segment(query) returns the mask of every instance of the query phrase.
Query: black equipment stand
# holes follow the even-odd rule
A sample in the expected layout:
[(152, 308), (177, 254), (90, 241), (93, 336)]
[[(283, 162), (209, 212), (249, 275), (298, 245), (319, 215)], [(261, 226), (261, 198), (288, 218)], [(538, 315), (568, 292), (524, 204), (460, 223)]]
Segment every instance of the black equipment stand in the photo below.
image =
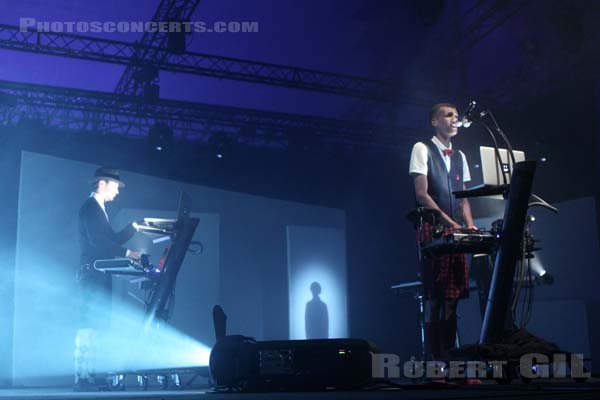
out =
[(421, 354), (421, 360), (426, 360), (427, 355), (425, 339), (425, 301), (422, 286), (423, 286), (421, 281), (413, 281), (415, 282), (410, 282), (393, 285), (390, 288), (398, 294), (409, 294), (417, 301), (417, 314), (420, 338)]
[(147, 258), (145, 264), (143, 257), (141, 263), (137, 263), (127, 258), (120, 258), (95, 261), (94, 268), (107, 274), (116, 275), (126, 275), (147, 277), (156, 281), (156, 286), (146, 307), (146, 316), (144, 320), (144, 333), (154, 326), (160, 319), (165, 320), (169, 317), (167, 307), (168, 301), (174, 289), (176, 279), (198, 224), (200, 220), (190, 217), (191, 198), (185, 192), (181, 192), (179, 202), (177, 219), (171, 220), (146, 219), (143, 225), (138, 225), (138, 229), (144, 233), (166, 235), (172, 242), (161, 272), (157, 274), (152, 270), (156, 267), (149, 265)]
[[(514, 276), (517, 262), (521, 254), (523, 234), (536, 165), (535, 161), (526, 161), (514, 164), (510, 186), (505, 194), (507, 198), (499, 246), (495, 262), (488, 300), (480, 337), (480, 344), (501, 342), (504, 329), (512, 327), (509, 310), (510, 299), (513, 288)], [(457, 198), (474, 196), (468, 190), (454, 193)], [(475, 195), (485, 195), (480, 192)]]
[(199, 222), (198, 218), (191, 218), (189, 215), (190, 211), (191, 199), (186, 193), (182, 192), (179, 203), (178, 217), (175, 223), (173, 230), (170, 235), (173, 242), (166, 259), (158, 285), (152, 295), (146, 311), (146, 317), (144, 321), (144, 331), (150, 330), (159, 319), (164, 319), (168, 310), (165, 309), (169, 298), (172, 294), (177, 276), (179, 272), (185, 256)]
[(488, 300), (480, 337), (480, 344), (500, 342), (509, 317), (509, 306), (513, 285), (516, 265), (521, 254), (522, 241), (529, 201), (531, 194), (536, 165), (533, 161), (517, 163), (514, 167), (506, 206), (499, 247), (495, 262)]
[[(156, 287), (154, 288), (146, 308), (146, 314), (143, 322), (142, 335), (151, 335), (157, 332), (161, 321), (166, 321), (168, 317), (168, 302), (173, 293), (176, 280), (200, 219), (190, 217), (191, 198), (184, 192), (180, 193), (177, 220), (163, 220), (151, 219), (138, 227), (141, 232), (155, 234), (166, 235), (172, 242), (161, 272), (157, 275), (149, 275), (153, 268), (146, 270), (127, 259), (103, 260), (95, 262), (95, 268), (108, 274), (121, 275), (148, 276), (156, 281)], [(157, 381), (164, 390), (170, 387), (179, 389), (190, 385), (197, 376), (208, 376), (208, 367), (187, 367), (150, 370), (137, 370), (117, 371), (110, 373), (107, 381), (111, 390), (124, 390), (124, 380), (126, 375), (133, 375), (137, 377), (138, 387), (143, 390), (147, 390), (150, 376), (156, 376)], [(191, 376), (190, 380), (182, 385), (179, 377), (184, 374)]]

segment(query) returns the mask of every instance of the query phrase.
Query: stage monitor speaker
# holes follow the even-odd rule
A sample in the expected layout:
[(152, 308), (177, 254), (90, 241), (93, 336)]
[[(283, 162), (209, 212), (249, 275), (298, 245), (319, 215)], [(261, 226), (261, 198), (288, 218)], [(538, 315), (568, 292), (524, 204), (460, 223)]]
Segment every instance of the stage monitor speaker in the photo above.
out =
[(227, 336), (217, 342), (210, 355), (210, 367), (211, 375), (218, 387), (252, 391), (313, 390), (321, 390), (329, 388), (344, 389), (355, 389), (364, 387), (373, 381), (371, 353), (378, 353), (376, 346), (369, 341), (358, 339), (336, 339), (273, 341), (256, 341), (250, 337), (238, 336)]

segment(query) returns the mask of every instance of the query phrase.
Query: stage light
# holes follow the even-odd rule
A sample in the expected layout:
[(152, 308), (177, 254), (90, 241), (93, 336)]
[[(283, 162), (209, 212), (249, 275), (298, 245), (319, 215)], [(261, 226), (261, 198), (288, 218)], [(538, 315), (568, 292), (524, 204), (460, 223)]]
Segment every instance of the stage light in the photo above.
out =
[(234, 387), (241, 381), (246, 381), (258, 373), (257, 369), (258, 361), (256, 343), (252, 338), (246, 337), (239, 335), (224, 336), (219, 340), (210, 353), (209, 367), (211, 376), (218, 386)]
[(173, 131), (170, 127), (165, 124), (161, 123), (156, 123), (149, 129), (148, 136), (148, 140), (149, 144), (153, 150), (160, 151), (168, 151), (173, 145), (174, 137)]
[(539, 256), (536, 256), (536, 258), (531, 259), (531, 269), (536, 275), (541, 276), (546, 273), (546, 271), (537, 257)]
[(209, 150), (213, 153), (216, 158), (221, 160), (231, 157), (232, 152), (234, 144), (234, 138), (224, 133), (215, 133), (209, 138), (208, 142)]
[(544, 267), (539, 259), (539, 255), (537, 255), (531, 259), (531, 268), (532, 272), (538, 276), (543, 283), (548, 285), (553, 284), (554, 280), (553, 276), (549, 273), (547, 271)]

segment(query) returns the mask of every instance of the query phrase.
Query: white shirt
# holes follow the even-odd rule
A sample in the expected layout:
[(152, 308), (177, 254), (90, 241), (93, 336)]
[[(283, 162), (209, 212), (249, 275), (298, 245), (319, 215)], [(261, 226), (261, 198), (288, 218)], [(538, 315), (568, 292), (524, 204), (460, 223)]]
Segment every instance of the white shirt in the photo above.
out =
[[(409, 167), (409, 174), (414, 175), (418, 174), (423, 175), (428, 175), (428, 168), (427, 164), (428, 160), (428, 146), (420, 141), (413, 146)], [(451, 168), (451, 156), (442, 154), (444, 149), (452, 149), (452, 144), (448, 147), (441, 143), (438, 138), (434, 136), (431, 140), (437, 148), (445, 164), (448, 171), (449, 172)], [(463, 161), (463, 183), (471, 181), (470, 173), (466, 157), (463, 152), (459, 150)]]
[(100, 200), (98, 195), (94, 192), (93, 191), (90, 195), (90, 197), (93, 197), (98, 203), (104, 213), (105, 216), (108, 222), (108, 216), (105, 207), (104, 202)]

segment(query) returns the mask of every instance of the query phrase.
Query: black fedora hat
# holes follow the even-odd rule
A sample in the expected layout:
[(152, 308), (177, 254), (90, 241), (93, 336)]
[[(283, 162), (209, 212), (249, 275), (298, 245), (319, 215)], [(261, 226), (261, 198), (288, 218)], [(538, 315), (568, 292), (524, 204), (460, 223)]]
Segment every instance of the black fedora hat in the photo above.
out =
[(93, 180), (90, 182), (95, 183), (101, 180), (117, 182), (120, 188), (125, 187), (125, 183), (121, 180), (120, 176), (120, 172), (116, 169), (111, 167), (104, 166), (99, 168), (95, 171)]

